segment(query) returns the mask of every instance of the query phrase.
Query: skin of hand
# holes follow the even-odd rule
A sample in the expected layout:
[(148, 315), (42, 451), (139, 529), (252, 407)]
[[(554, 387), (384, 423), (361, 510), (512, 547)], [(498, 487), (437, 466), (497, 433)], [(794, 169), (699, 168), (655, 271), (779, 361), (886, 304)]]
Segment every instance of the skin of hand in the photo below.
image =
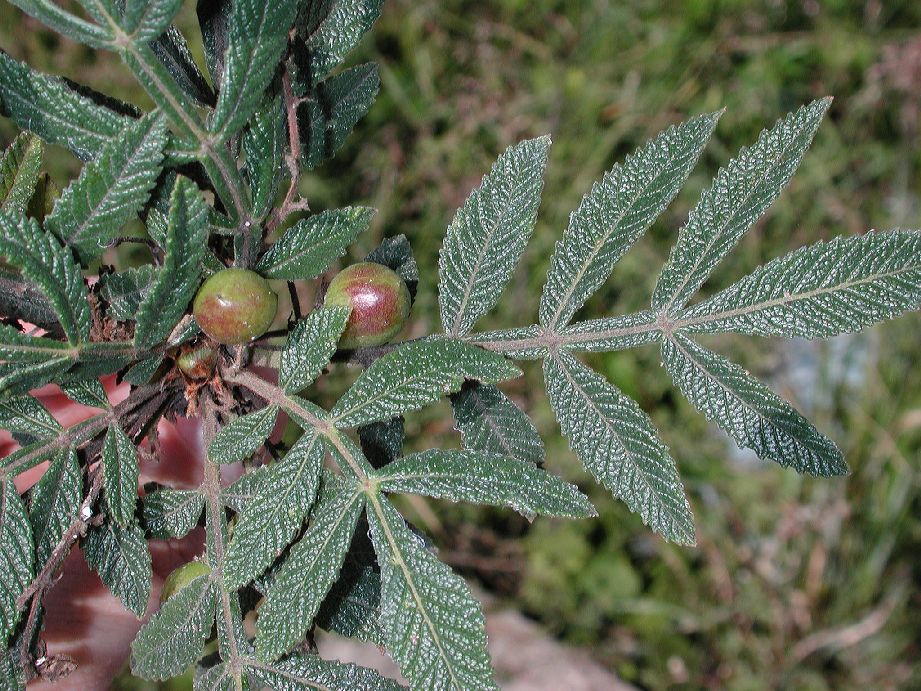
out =
[[(53, 684), (38, 678), (31, 682), (28, 689), (55, 691), (78, 689), (89, 691), (108, 689), (128, 659), (131, 642), (142, 625), (157, 609), (163, 581), (173, 569), (203, 552), (203, 530), (197, 528), (181, 540), (148, 540), (152, 556), (153, 580), (147, 611), (143, 619), (139, 619), (115, 598), (88, 567), (78, 546), (74, 546), (64, 565), (63, 575), (47, 594), (44, 600), (46, 609), (45, 626), (42, 637), (47, 643), (47, 656), (67, 655), (78, 665), (73, 673)], [(203, 453), (198, 422), (183, 419), (174, 424), (164, 421), (159, 424), (159, 462), (141, 460), (141, 483), (154, 481), (178, 488), (193, 488), (201, 483)], [(97, 414), (98, 410), (77, 404), (66, 398), (57, 387), (50, 385), (33, 392), (58, 421), (67, 426)], [(45, 469), (43, 464), (16, 477), (17, 488), (21, 495), (40, 478)], [(116, 404), (127, 396), (128, 385), (116, 386), (112, 378), (104, 381), (111, 403)], [(6, 456), (18, 446), (4, 430), (0, 435), (0, 457)]]

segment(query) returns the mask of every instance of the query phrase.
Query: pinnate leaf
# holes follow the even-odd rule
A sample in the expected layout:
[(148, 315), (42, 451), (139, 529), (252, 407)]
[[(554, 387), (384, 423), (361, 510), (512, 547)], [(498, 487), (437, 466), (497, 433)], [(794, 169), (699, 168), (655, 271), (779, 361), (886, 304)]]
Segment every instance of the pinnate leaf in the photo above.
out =
[(465, 448), (518, 459), (540, 465), (544, 459), (544, 448), (543, 443), (534, 425), (525, 413), (497, 387), (468, 380), (459, 392), (450, 397), (456, 426), (459, 431)]
[(287, 230), (269, 249), (258, 262), (257, 271), (267, 278), (307, 280), (316, 277), (328, 268), (334, 260), (343, 255), (348, 245), (367, 229), (375, 210), (363, 207), (347, 207), (345, 208), (325, 211), (300, 221)]
[(196, 186), (188, 178), (178, 177), (171, 198), (164, 263), (140, 304), (136, 319), (135, 344), (140, 347), (150, 347), (164, 340), (170, 333), (186, 310), (198, 286), (202, 258), (206, 250), (208, 211)]
[(123, 225), (133, 218), (146, 202), (159, 174), (166, 138), (165, 122), (159, 115), (151, 114), (133, 123), (104, 147), (96, 159), (85, 165), (78, 179), (65, 188), (52, 213), (46, 220), (46, 227), (86, 259), (97, 256), (119, 232)]
[(543, 176), (549, 151), (550, 137), (544, 136), (509, 147), (499, 158), (478, 188), (474, 190), (457, 212), (448, 228), (439, 258), (439, 299), (442, 322), (446, 333), (453, 336), (465, 335), (478, 319), (494, 307), (520, 259), (534, 228), (543, 186)]
[(368, 519), (372, 539), (381, 569), (381, 620), (385, 646), (413, 688), (460, 691), (497, 688), (486, 647), (485, 621), (479, 606), (464, 582), (425, 548), (405, 524), (403, 518), (386, 498), (379, 496), (369, 502)]
[(584, 495), (574, 486), (543, 470), (531, 462), (479, 451), (432, 450), (408, 455), (389, 464), (378, 472), (382, 491), (424, 495), (456, 502), (464, 501), (482, 504), (506, 505), (531, 518), (538, 514), (574, 518), (581, 518), (597, 515), (595, 509)]
[(319, 500), (311, 513), (310, 526), (302, 539), (294, 545), (277, 574), (263, 604), (260, 608), (256, 644), (259, 657), (264, 660), (276, 659), (305, 636), (324, 598), (338, 576), (364, 505), (363, 496), (357, 488), (328, 475), (324, 481)]
[(308, 429), (281, 460), (269, 466), (255, 496), (244, 506), (226, 554), (224, 569), (225, 581), (232, 587), (241, 586), (260, 574), (273, 562), (283, 548), (288, 545), (308, 515), (315, 500), (319, 484), (325, 445), (314, 429)]
[(201, 656), (204, 644), (214, 623), (216, 600), (216, 587), (209, 575), (204, 575), (192, 581), (163, 604), (160, 609), (140, 631), (131, 646), (131, 669), (133, 674), (149, 680), (163, 680), (181, 673)]
[(433, 338), (425, 341), (411, 342), (376, 360), (367, 368), (334, 407), (332, 413), (336, 425), (342, 427), (355, 426), (379, 420), (387, 420), (408, 411), (418, 409), (437, 401), (443, 395), (458, 391), (466, 379), (474, 379), (488, 384), (520, 376), (520, 369), (502, 356), (456, 340), (440, 338)]
[(33, 282), (46, 297), (58, 316), (60, 325), (69, 343), (75, 345), (88, 340), (91, 317), (86, 289), (79, 266), (75, 262), (70, 250), (64, 246), (52, 235), (43, 231), (34, 220), (21, 215), (0, 210), (0, 256), (21, 270), (23, 276)]
[(655, 311), (671, 313), (681, 308), (703, 283), (717, 264), (726, 256), (750, 227), (773, 202), (793, 175), (811, 143), (814, 135), (831, 101), (827, 98), (815, 101), (780, 120), (772, 129), (763, 131), (756, 143), (750, 148), (743, 148), (737, 157), (719, 171), (711, 187), (702, 194), (686, 225), (680, 230), (675, 244), (654, 290), (652, 306)]
[(291, 332), (282, 353), (279, 371), (279, 383), (283, 390), (289, 393), (297, 393), (311, 384), (322, 371), (336, 350), (336, 345), (346, 325), (350, 311), (347, 307), (318, 308), (299, 322)]
[(918, 308), (921, 303), (921, 231), (871, 232), (863, 236), (843, 237), (802, 248), (768, 263), (712, 298), (691, 308), (679, 319), (687, 325), (684, 330), (710, 332), (735, 331), (766, 336), (822, 338), (855, 331), (875, 323)]
[(0, 642), (5, 644), (22, 614), (16, 604), (16, 600), (28, 585), (34, 574), (34, 561), (32, 529), (24, 507), (11, 478), (3, 478), (0, 490)]
[(40, 172), (43, 150), (43, 144), (39, 138), (23, 131), (0, 156), (0, 208), (21, 213), (25, 212), (29, 202), (36, 188)]
[(356, 123), (368, 112), (378, 93), (380, 82), (377, 65), (365, 64), (341, 72), (321, 82), (305, 101), (299, 105), (297, 114), (301, 136), (302, 150), (301, 161), (306, 168), (311, 169), (333, 156), (351, 132)]
[(297, 0), (235, 0), (229, 22), (229, 33), (220, 93), (210, 128), (218, 140), (225, 140), (242, 128), (257, 106), (277, 67), (278, 60), (288, 41), (288, 33), (293, 23), (297, 9)]
[(151, 557), (144, 534), (135, 521), (131, 521), (123, 526), (107, 520), (103, 525), (91, 527), (82, 543), (82, 550), (88, 564), (99, 576), (108, 589), (132, 612), (140, 618), (146, 611), (150, 594), (152, 574)]
[(823, 476), (847, 474), (847, 468), (841, 453), (831, 441), (822, 434), (790, 405), (737, 365), (697, 344), (682, 334), (676, 333), (664, 341), (662, 351), (664, 365), (672, 379), (688, 400), (710, 420), (715, 422), (743, 447), (751, 449), (762, 459), (774, 461), (784, 466), (791, 466), (801, 473)]
[(90, 98), (79, 93), (62, 79), (37, 72), (0, 51), (0, 98), (5, 112), (20, 128), (33, 132), (49, 144), (59, 144), (69, 149), (81, 160), (88, 161), (95, 158), (105, 145), (117, 138), (125, 128), (133, 124), (133, 119), (95, 102)]
[(540, 302), (539, 318), (542, 325), (555, 329), (566, 325), (585, 302), (608, 278), (615, 264), (669, 204), (686, 180), (713, 131), (720, 112), (700, 116), (666, 130), (609, 171), (593, 187), (570, 217), (569, 226), (556, 247)]
[(632, 512), (638, 513), (646, 524), (667, 539), (680, 544), (694, 544), (695, 534), (693, 518), (676, 466), (646, 413), (629, 397), (566, 352), (560, 352), (544, 361), (544, 374), (549, 400), (564, 434), (587, 470), (616, 497), (624, 501)]
[(269, 405), (259, 410), (239, 417), (221, 429), (212, 441), (208, 449), (208, 456), (211, 461), (217, 463), (234, 463), (250, 457), (259, 449), (268, 437), (274, 427), (279, 409), (277, 405)]

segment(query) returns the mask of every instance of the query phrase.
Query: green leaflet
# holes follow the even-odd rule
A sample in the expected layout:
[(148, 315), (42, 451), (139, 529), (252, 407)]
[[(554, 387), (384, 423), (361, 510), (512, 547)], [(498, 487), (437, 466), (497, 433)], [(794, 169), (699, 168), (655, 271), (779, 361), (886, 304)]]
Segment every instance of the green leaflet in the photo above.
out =
[(507, 149), (457, 212), (448, 228), (439, 257), (439, 300), (442, 323), (447, 334), (455, 337), (465, 335), (478, 319), (494, 307), (520, 259), (534, 228), (543, 186), (543, 178), (550, 146), (549, 135), (522, 142)]
[(702, 332), (736, 331), (763, 336), (823, 338), (853, 331), (917, 308), (921, 302), (921, 231), (872, 232), (862, 236), (844, 237), (802, 248), (768, 263), (712, 298), (691, 308), (680, 317), (683, 330)]
[(242, 127), (253, 113), (275, 72), (279, 58), (287, 43), (289, 30), (294, 21), (297, 5), (296, 0), (275, 0), (268, 2), (261, 0), (235, 0), (229, 22), (229, 32), (221, 88), (210, 127), (217, 141), (225, 141)]
[(122, 28), (135, 40), (139, 42), (147, 42), (158, 37), (165, 31), (182, 5), (182, 0), (126, 0), (120, 23)]
[(150, 594), (152, 574), (151, 557), (144, 534), (133, 519), (123, 526), (110, 521), (91, 527), (81, 545), (84, 556), (88, 564), (99, 576), (108, 589), (123, 603), (125, 607), (139, 617), (143, 616), (146, 610)]
[(11, 3), (56, 31), (76, 41), (84, 43), (93, 48), (108, 48), (112, 37), (109, 32), (98, 26), (90, 23), (68, 12), (49, 0), (10, 0)]
[(21, 613), (15, 602), (29, 584), (34, 574), (34, 560), (32, 530), (25, 510), (11, 478), (4, 478), (0, 490), (0, 641), (5, 645), (19, 620)]
[(301, 163), (308, 169), (314, 168), (327, 159), (333, 156), (351, 132), (357, 122), (368, 112), (378, 93), (380, 82), (377, 65), (365, 64), (341, 72), (319, 83), (311, 93), (311, 97), (300, 104), (297, 113), (302, 145)]
[[(183, 35), (173, 26), (168, 26), (165, 32), (149, 44), (150, 51), (172, 78), (175, 84), (185, 95), (201, 104), (213, 107), (216, 97), (209, 84), (200, 70)], [(193, 149), (190, 155), (195, 156), (197, 148), (194, 142), (177, 142), (176, 150), (169, 153), (184, 154), (183, 148), (187, 146)]]
[(43, 231), (33, 219), (0, 210), (0, 254), (10, 263), (20, 268), (23, 276), (31, 281), (40, 289), (54, 309), (69, 343), (75, 345), (88, 340), (91, 318), (86, 289), (79, 266), (75, 262), (69, 249), (61, 245), (54, 236)]
[(279, 371), (279, 384), (286, 393), (296, 393), (306, 388), (316, 379), (335, 352), (337, 343), (346, 325), (349, 315), (349, 308), (318, 308), (296, 324), (290, 333), (281, 356)]
[(528, 416), (496, 386), (472, 382), (465, 382), (460, 392), (450, 396), (456, 429), (460, 432), (464, 448), (513, 458), (541, 465), (544, 459), (544, 446), (539, 434)]
[(111, 409), (111, 405), (106, 394), (102, 384), (98, 379), (83, 379), (75, 381), (67, 382), (61, 384), (62, 391), (72, 400), (87, 406), (102, 409)]
[(377, 263), (386, 266), (398, 274), (407, 285), (411, 297), (415, 299), (419, 278), (417, 265), (408, 240), (403, 233), (396, 236), (385, 238), (378, 247), (368, 254), (364, 261)]
[(139, 468), (137, 451), (134, 444), (117, 423), (110, 426), (104, 441), (102, 452), (103, 474), (105, 494), (112, 517), (119, 526), (126, 527), (134, 523), (134, 515), (138, 493)]
[(24, 395), (13, 398), (0, 399), (0, 429), (4, 429), (20, 435), (25, 435), (34, 440), (42, 440), (54, 437), (61, 431), (62, 427), (40, 402), (30, 395)]
[(200, 490), (179, 490), (164, 488), (147, 494), (143, 500), (143, 518), (145, 527), (154, 539), (180, 538), (186, 535), (197, 523), (204, 508), (204, 497)]
[(76, 453), (72, 448), (64, 448), (57, 452), (44, 474), (31, 491), (29, 508), (36, 550), (37, 563), (44, 564), (51, 554), (58, 541), (77, 516), (83, 496), (82, 476)]
[(274, 691), (300, 691), (304, 689), (323, 689), (328, 691), (399, 691), (405, 688), (395, 681), (382, 676), (376, 671), (352, 664), (325, 660), (316, 655), (302, 654), (294, 654), (276, 662), (269, 664), (252, 661), (247, 664), (247, 671), (262, 684)]
[(305, 45), (309, 50), (309, 66), (303, 73), (299, 72), (297, 81), (306, 85), (315, 83), (341, 62), (345, 55), (356, 46), (364, 34), (368, 31), (379, 16), (383, 0), (312, 0), (302, 4), (296, 23), (299, 35), (303, 37)]
[(334, 424), (340, 427), (351, 427), (379, 420), (386, 420), (411, 410), (419, 409), (436, 401), (442, 396), (459, 390), (465, 379), (474, 379), (488, 384), (520, 376), (520, 369), (502, 356), (456, 340), (434, 338), (427, 340), (408, 343), (373, 362), (336, 404), (331, 412)]
[(155, 265), (147, 264), (140, 267), (130, 268), (122, 272), (107, 274), (101, 278), (101, 295), (108, 304), (108, 315), (119, 321), (134, 321), (141, 304), (150, 288), (157, 274)]
[(464, 501), (482, 504), (506, 505), (532, 519), (537, 514), (574, 518), (582, 518), (598, 515), (589, 501), (576, 487), (545, 471), (531, 462), (480, 451), (460, 451), (433, 449), (403, 457), (386, 466), (377, 473), (382, 491), (418, 494), (456, 502)]
[(381, 569), (381, 621), (385, 646), (413, 688), (439, 690), (463, 691), (497, 688), (486, 647), (485, 622), (480, 608), (464, 581), (421, 545), (392, 504), (384, 496), (369, 498), (368, 519), (372, 539)]
[(373, 467), (379, 468), (402, 456), (402, 450), (405, 434), (405, 420), (403, 416), (397, 416), (388, 420), (374, 422), (359, 426), (357, 430), (362, 452)]
[(225, 581), (231, 587), (240, 587), (263, 572), (293, 538), (314, 504), (319, 483), (325, 444), (314, 430), (308, 429), (281, 460), (269, 466), (255, 496), (244, 506), (226, 554), (224, 569)]
[(627, 158), (623, 165), (616, 165), (595, 184), (572, 215), (567, 229), (555, 250), (540, 302), (539, 318), (542, 325), (554, 330), (564, 327), (588, 299), (609, 276), (615, 264), (669, 204), (686, 180), (713, 131), (721, 112), (697, 117), (668, 129)]
[(36, 189), (39, 177), (44, 147), (41, 140), (33, 135), (25, 132), (19, 134), (0, 156), (0, 208), (20, 213), (24, 213)]
[(305, 636), (324, 598), (338, 576), (364, 505), (363, 495), (357, 488), (327, 475), (319, 500), (311, 513), (310, 526), (302, 539), (294, 545), (278, 572), (263, 604), (260, 608), (256, 644), (259, 657), (264, 660), (275, 660)]
[(132, 644), (130, 661), (132, 673), (148, 680), (163, 680), (179, 674), (200, 657), (205, 642), (214, 623), (216, 600), (216, 587), (209, 576), (201, 576), (191, 582), (168, 600), (140, 631)]
[(212, 462), (224, 464), (238, 462), (250, 457), (262, 446), (274, 427), (279, 409), (277, 405), (269, 405), (259, 410), (239, 417), (221, 429), (212, 441), (208, 449), (208, 457)]
[(88, 97), (81, 95), (61, 79), (42, 74), (0, 52), (0, 97), (6, 113), (20, 128), (33, 132), (49, 144), (59, 144), (69, 149), (81, 160), (88, 161), (95, 158), (105, 145), (119, 136), (123, 129), (135, 120), (98, 104)]
[(355, 638), (383, 647), (383, 639), (380, 618), (380, 594), (381, 578), (368, 534), (366, 522), (362, 520), (357, 527), (355, 537), (344, 562), (342, 572), (321, 606), (316, 618), (316, 624), (321, 628), (351, 638)]
[(277, 196), (282, 172), (285, 168), (286, 122), (283, 102), (280, 96), (274, 96), (261, 106), (256, 112), (242, 138), (242, 144), (246, 157), (246, 172), (251, 191), (253, 217), (258, 219), (266, 216), (271, 210)]
[(616, 497), (624, 501), (632, 512), (638, 513), (646, 524), (667, 539), (680, 544), (695, 544), (693, 517), (675, 464), (648, 416), (633, 400), (565, 351), (544, 360), (544, 375), (548, 396), (562, 431), (587, 470)]
[(230, 18), (233, 7), (233, 0), (196, 0), (196, 12), (202, 36), (206, 65), (216, 90), (220, 91), (226, 52)]
[(760, 458), (795, 468), (799, 472), (821, 476), (842, 475), (849, 472), (841, 454), (834, 444), (786, 402), (741, 368), (719, 355), (703, 348), (677, 332), (663, 342), (662, 354), (664, 366), (672, 379), (688, 400), (710, 420), (716, 423), (735, 439), (740, 446), (754, 450)]
[(758, 140), (751, 148), (743, 148), (737, 157), (719, 171), (711, 187), (702, 194), (686, 225), (681, 229), (668, 261), (660, 274), (652, 299), (652, 307), (657, 312), (672, 313), (683, 306), (748, 229), (774, 201), (793, 175), (806, 152), (832, 99), (826, 98), (815, 101), (780, 120), (772, 129), (763, 131)]
[(33, 389), (43, 386), (62, 374), (71, 366), (72, 361), (68, 356), (39, 362), (24, 364), (20, 362), (14, 363), (0, 363), (0, 399), (7, 396), (22, 395)]
[(139, 307), (136, 318), (135, 344), (139, 347), (150, 347), (165, 340), (186, 310), (197, 288), (201, 269), (201, 260), (207, 248), (207, 209), (196, 186), (188, 178), (178, 177), (172, 193), (164, 263)]
[(133, 218), (146, 202), (159, 174), (166, 138), (165, 122), (159, 115), (151, 114), (133, 123), (103, 148), (95, 160), (85, 165), (78, 179), (65, 188), (46, 221), (46, 227), (86, 259), (99, 255), (127, 222)]
[(258, 262), (256, 270), (267, 278), (299, 279), (304, 280), (316, 277), (328, 268), (332, 262), (344, 254), (346, 247), (368, 228), (375, 210), (363, 207), (348, 207), (341, 209), (328, 210), (300, 221), (287, 230), (268, 250)]

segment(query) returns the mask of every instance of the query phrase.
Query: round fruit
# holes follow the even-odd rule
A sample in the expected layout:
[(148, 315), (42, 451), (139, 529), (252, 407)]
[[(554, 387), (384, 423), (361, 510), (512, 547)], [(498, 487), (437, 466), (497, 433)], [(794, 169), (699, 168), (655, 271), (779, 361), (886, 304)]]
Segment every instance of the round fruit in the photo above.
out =
[(208, 565), (200, 561), (193, 561), (187, 563), (171, 572), (164, 582), (160, 597), (161, 604), (165, 602), (185, 587), (192, 581), (199, 577), (210, 574), (210, 569)]
[(216, 350), (210, 347), (205, 346), (185, 351), (180, 354), (176, 362), (179, 369), (189, 378), (195, 380), (200, 380), (209, 377), (213, 371), (216, 361)]
[(411, 300), (407, 285), (392, 269), (376, 263), (362, 262), (347, 267), (333, 278), (326, 293), (324, 305), (328, 307), (351, 307), (351, 312), (346, 327), (339, 341), (339, 347), (347, 350), (362, 347), (378, 346), (387, 343), (402, 330), (409, 315)]
[(277, 296), (263, 277), (250, 270), (238, 268), (230, 268), (219, 271), (207, 279), (198, 291), (193, 303), (193, 314), (200, 328), (210, 337), (219, 343), (233, 345), (248, 343), (266, 332), (274, 320), (277, 310)]

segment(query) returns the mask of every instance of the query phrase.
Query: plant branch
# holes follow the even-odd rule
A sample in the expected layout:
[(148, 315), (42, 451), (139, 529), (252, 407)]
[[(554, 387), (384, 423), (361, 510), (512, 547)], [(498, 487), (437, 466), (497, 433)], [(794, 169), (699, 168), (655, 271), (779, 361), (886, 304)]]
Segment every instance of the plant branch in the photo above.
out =
[(285, 156), (290, 176), (290, 184), (282, 204), (275, 211), (266, 226), (266, 232), (269, 233), (276, 229), (290, 214), (299, 211), (309, 210), (309, 206), (305, 199), (297, 198), (300, 180), (300, 167), (299, 163), (301, 152), (300, 133), (297, 118), (297, 100), (292, 91), (290, 74), (288, 68), (288, 62), (283, 62), (282, 89), (287, 121), (289, 145), (290, 150)]

